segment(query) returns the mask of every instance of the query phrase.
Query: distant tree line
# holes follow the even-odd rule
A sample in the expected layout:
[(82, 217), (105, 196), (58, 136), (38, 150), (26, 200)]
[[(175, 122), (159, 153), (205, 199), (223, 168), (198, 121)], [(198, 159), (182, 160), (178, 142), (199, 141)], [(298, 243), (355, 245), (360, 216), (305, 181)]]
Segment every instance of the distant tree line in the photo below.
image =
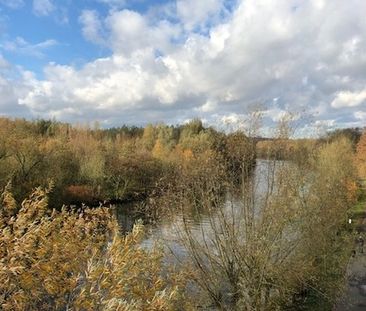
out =
[(205, 127), (199, 119), (194, 119), (186, 124), (175, 126), (160, 124), (150, 124), (143, 128), (134, 126), (124, 126), (101, 130), (97, 124), (93, 126), (76, 126), (52, 120), (41, 120), (29, 121), (18, 119), (0, 118), (0, 187), (4, 187), (8, 181), (12, 182), (15, 199), (21, 199), (38, 186), (46, 186), (53, 181), (52, 204), (57, 205), (85, 202), (91, 204), (96, 204), (100, 201), (119, 200), (129, 200), (147, 196), (167, 184), (175, 181), (182, 174), (188, 174), (187, 169), (191, 172), (204, 171), (203, 159), (212, 161), (204, 165), (211, 165), (216, 161), (225, 162), (232, 174), (241, 166), (252, 167), (255, 160), (254, 142), (242, 133), (223, 134), (210, 127)]

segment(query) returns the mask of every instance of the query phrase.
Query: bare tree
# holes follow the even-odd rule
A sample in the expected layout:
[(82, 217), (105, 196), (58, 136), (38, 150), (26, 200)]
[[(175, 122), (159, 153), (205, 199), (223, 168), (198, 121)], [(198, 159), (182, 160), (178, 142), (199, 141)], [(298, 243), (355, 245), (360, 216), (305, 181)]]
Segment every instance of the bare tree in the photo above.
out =
[[(312, 290), (315, 295), (330, 303), (339, 290), (349, 251), (347, 247), (343, 247), (348, 237), (340, 233), (347, 210), (352, 202), (347, 199), (347, 183), (353, 180), (353, 169), (349, 167), (348, 153), (351, 147), (346, 141), (340, 141), (323, 147), (315, 152), (311, 169), (291, 162), (279, 161), (275, 159), (259, 162), (254, 172), (240, 170), (242, 182), (239, 188), (221, 175), (208, 175), (206, 187), (195, 187), (201, 191), (199, 205), (192, 206), (197, 209), (204, 209), (209, 216), (199, 230), (190, 226), (187, 206), (193, 203), (186, 198), (190, 188), (183, 187), (184, 191), (176, 193), (175, 202), (179, 202), (183, 216), (183, 226), (181, 237), (194, 268), (194, 279), (214, 308), (225, 310), (277, 310), (295, 303), (297, 298)], [(277, 148), (285, 147), (290, 129), (286, 128), (288, 123), (287, 119), (279, 125)], [(218, 190), (223, 183), (227, 185), (228, 192), (224, 201)], [(323, 169), (326, 162), (327, 170)]]

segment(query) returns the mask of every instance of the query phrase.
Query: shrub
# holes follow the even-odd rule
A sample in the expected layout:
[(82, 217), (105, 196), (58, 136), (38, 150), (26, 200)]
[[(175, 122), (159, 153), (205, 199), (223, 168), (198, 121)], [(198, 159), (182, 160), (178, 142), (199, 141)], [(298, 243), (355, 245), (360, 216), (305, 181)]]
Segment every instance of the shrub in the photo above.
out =
[(184, 284), (183, 274), (172, 274), (169, 281), (162, 276), (162, 252), (156, 248), (148, 251), (139, 246), (143, 235), (143, 226), (137, 223), (131, 233), (125, 236), (119, 234), (117, 222), (108, 209), (103, 207), (92, 209), (84, 207), (77, 212), (65, 207), (59, 212), (48, 210), (48, 191), (38, 188), (18, 207), (8, 186), (1, 196), (0, 215), (0, 305), (2, 310), (179, 310), (183, 305), (181, 301)]

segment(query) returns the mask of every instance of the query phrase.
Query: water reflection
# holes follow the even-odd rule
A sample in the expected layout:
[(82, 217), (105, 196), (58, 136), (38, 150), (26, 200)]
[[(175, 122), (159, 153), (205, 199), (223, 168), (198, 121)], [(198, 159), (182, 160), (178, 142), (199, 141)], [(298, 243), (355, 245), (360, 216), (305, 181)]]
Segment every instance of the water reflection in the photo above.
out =
[[(176, 212), (168, 217), (161, 219), (158, 224), (146, 226), (147, 232), (146, 238), (142, 244), (145, 248), (150, 248), (156, 243), (161, 243), (169, 252), (172, 256), (169, 260), (177, 261), (184, 260), (188, 254), (186, 249), (181, 242), (182, 234), (184, 234), (184, 226), (186, 226), (198, 240), (211, 241), (210, 237), (213, 233), (213, 228), (218, 228), (219, 233), (218, 221), (219, 213), (229, 216), (227, 219), (231, 220), (238, 230), (245, 227), (240, 225), (244, 218), (243, 213), (244, 209), (240, 208), (240, 204), (252, 204), (255, 206), (261, 206), (260, 201), (265, 199), (264, 196), (273, 185), (274, 178), (272, 177), (276, 170), (275, 166), (288, 165), (284, 162), (274, 161), (258, 160), (252, 180), (248, 187), (251, 187), (255, 197), (247, 199), (253, 201), (243, 203), (243, 200), (235, 194), (228, 194), (221, 208), (214, 212), (194, 211), (188, 212)], [(138, 215), (131, 214), (130, 210), (133, 210), (133, 206), (125, 204), (117, 207), (117, 219), (123, 231), (130, 231), (139, 217)]]

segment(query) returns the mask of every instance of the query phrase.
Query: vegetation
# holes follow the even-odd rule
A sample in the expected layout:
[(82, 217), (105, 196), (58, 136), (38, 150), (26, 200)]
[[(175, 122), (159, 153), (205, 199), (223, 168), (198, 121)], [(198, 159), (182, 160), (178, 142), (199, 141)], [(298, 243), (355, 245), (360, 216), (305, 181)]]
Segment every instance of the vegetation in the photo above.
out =
[[(207, 304), (212, 305), (221, 310), (298, 310), (307, 306), (312, 310), (331, 310), (334, 302), (343, 289), (345, 271), (352, 248), (352, 236), (346, 228), (348, 211), (356, 201), (355, 169), (352, 165), (352, 146), (346, 139), (342, 138), (331, 143), (315, 147), (307, 154), (307, 161), (281, 162), (273, 159), (263, 163), (266, 167), (265, 188), (258, 189), (258, 181), (245, 175), (239, 190), (231, 191), (225, 208), (221, 208), (222, 200), (217, 191), (208, 191), (202, 187), (201, 204), (209, 215), (210, 223), (197, 234), (197, 230), (185, 223), (181, 233), (183, 242), (190, 255), (191, 263), (195, 268), (194, 280), (200, 287), (202, 296), (207, 297)], [(186, 212), (186, 206), (193, 203), (189, 200), (191, 185), (186, 184), (180, 192), (175, 190), (169, 203), (178, 202), (182, 207), (182, 214)], [(210, 180), (210, 189), (217, 189), (222, 182), (215, 178)], [(203, 208), (196, 204), (193, 209)], [(232, 183), (233, 190), (238, 188)], [(188, 217), (182, 219), (186, 222)]]
[[(353, 247), (353, 236), (347, 224), (360, 196), (358, 177), (366, 178), (366, 132), (357, 137), (359, 130), (337, 131), (321, 139), (290, 139), (290, 128), (280, 123), (276, 138), (259, 139), (255, 131), (224, 133), (205, 127), (198, 118), (182, 126), (148, 125), (144, 128), (126, 126), (105, 130), (71, 125), (53, 121), (37, 120), (33, 122), (0, 118), (0, 186), (3, 190), (0, 203), (0, 310), (194, 310), (200, 308), (223, 310), (330, 310), (342, 290), (347, 263)], [(180, 219), (180, 244), (188, 254), (186, 265), (177, 267), (167, 266), (163, 247), (144, 248), (141, 243), (144, 237), (144, 226), (139, 221), (130, 233), (122, 234), (111, 207), (103, 207), (98, 203), (144, 198), (140, 210), (145, 216), (158, 218), (169, 215)], [(199, 228), (190, 225), (192, 211)], [(98, 207), (88, 208), (82, 202)]]
[(139, 245), (143, 235), (143, 227), (138, 223), (132, 232), (125, 236), (121, 236), (116, 221), (108, 209), (102, 207), (91, 209), (85, 207), (81, 210), (75, 212), (64, 207), (60, 212), (54, 211), (48, 213), (48, 204), (47, 191), (38, 188), (18, 206), (11, 193), (8, 186), (1, 197), (0, 214), (0, 280), (0, 302), (1, 310), (178, 310), (184, 308), (182, 293), (184, 286), (184, 274), (171, 273), (169, 279), (162, 277), (162, 253), (156, 248), (150, 251), (143, 250)]
[[(192, 163), (201, 161), (206, 155), (217, 160), (225, 153), (225, 160), (230, 160), (231, 154), (219, 147), (230, 142), (231, 136), (227, 136), (210, 128), (204, 128), (200, 120), (194, 120), (182, 126), (149, 125), (144, 128), (124, 127), (104, 130), (86, 127), (75, 127), (54, 121), (37, 120), (33, 122), (0, 118), (0, 187), (4, 187), (8, 181), (12, 180), (14, 197), (19, 200), (29, 194), (35, 186), (45, 186), (52, 180), (55, 188), (51, 194), (51, 207), (60, 207), (64, 204), (85, 203), (96, 205), (101, 201), (129, 200), (147, 196), (157, 189), (157, 184), (162, 185), (161, 180), (168, 184), (173, 181), (176, 174), (192, 167)], [(250, 150), (251, 161), (254, 162), (255, 154)], [(239, 160), (232, 158), (233, 163)], [(243, 135), (243, 141), (248, 139)]]
[(362, 179), (366, 179), (366, 129), (361, 136), (357, 144), (356, 155), (356, 162), (359, 170), (359, 174)]
[(343, 129), (338, 129), (328, 132), (325, 138), (327, 141), (331, 142), (338, 139), (342, 137), (347, 138), (351, 143), (354, 150), (355, 150), (358, 143), (361, 137), (362, 133), (362, 129), (360, 128), (345, 128)]

